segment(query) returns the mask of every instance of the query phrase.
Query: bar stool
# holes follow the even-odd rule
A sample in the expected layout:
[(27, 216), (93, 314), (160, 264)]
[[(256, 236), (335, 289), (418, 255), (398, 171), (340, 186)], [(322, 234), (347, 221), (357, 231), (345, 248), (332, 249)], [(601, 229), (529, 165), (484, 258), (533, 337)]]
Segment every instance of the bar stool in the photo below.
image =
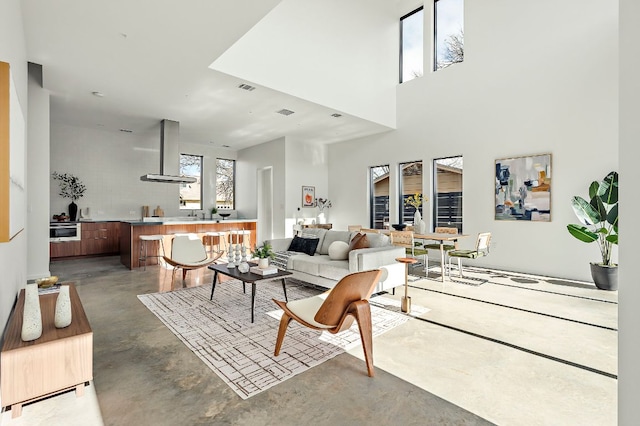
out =
[(223, 231), (211, 231), (204, 234), (203, 239), (203, 245), (210, 247), (209, 253), (212, 254), (214, 251), (214, 247), (216, 248), (215, 253), (221, 253), (227, 250), (225, 243), (227, 233)]
[[(146, 272), (146, 265), (148, 257), (153, 257), (160, 258), (165, 256), (165, 250), (163, 241), (165, 237), (162, 235), (139, 235), (140, 242), (140, 246), (139, 265), (144, 261), (144, 269)], [(148, 245), (153, 243), (154, 241), (158, 241), (160, 246), (162, 249), (162, 255), (158, 255), (156, 249), (155, 253), (157, 254), (149, 255), (148, 252)]]

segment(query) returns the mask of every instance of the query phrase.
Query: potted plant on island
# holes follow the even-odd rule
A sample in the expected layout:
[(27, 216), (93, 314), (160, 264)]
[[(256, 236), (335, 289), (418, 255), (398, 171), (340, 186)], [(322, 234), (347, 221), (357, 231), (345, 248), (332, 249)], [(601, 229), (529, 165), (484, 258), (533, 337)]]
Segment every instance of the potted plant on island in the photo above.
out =
[(81, 182), (79, 178), (71, 174), (54, 172), (52, 174), (53, 179), (59, 181), (60, 189), (59, 195), (64, 198), (68, 198), (72, 200), (69, 206), (69, 214), (71, 222), (76, 220), (78, 207), (75, 203), (75, 201), (83, 196), (86, 189), (85, 185)]
[(214, 215), (216, 215), (218, 211), (217, 207), (215, 206), (214, 206), (209, 209), (211, 215), (211, 219), (213, 219)]
[(269, 243), (265, 241), (261, 247), (255, 247), (251, 254), (253, 258), (259, 258), (258, 264), (259, 269), (266, 269), (269, 264), (269, 259), (275, 258), (275, 254), (273, 251), (272, 247)]
[(598, 242), (603, 262), (591, 262), (591, 273), (595, 284), (599, 289), (608, 290), (617, 290), (617, 277), (618, 265), (611, 262), (612, 249), (614, 244), (618, 245), (618, 172), (611, 171), (601, 182), (593, 181), (589, 187), (589, 202), (579, 196), (573, 196), (571, 204), (573, 209), (581, 224), (568, 224), (567, 228), (571, 235), (579, 240), (587, 243)]

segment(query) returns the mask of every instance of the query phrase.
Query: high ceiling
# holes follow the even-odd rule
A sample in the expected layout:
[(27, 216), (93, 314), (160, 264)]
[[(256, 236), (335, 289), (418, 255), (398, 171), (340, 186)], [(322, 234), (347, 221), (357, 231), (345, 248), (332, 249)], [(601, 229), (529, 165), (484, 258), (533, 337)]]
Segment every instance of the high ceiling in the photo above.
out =
[[(165, 118), (181, 122), (181, 140), (240, 149), (285, 136), (304, 141), (337, 142), (388, 130), (387, 127), (323, 105), (316, 104), (209, 68), (212, 63), (281, 2), (277, 0), (237, 0), (230, 2), (195, 0), (176, 1), (166, 0), (143, 1), (121, 0), (22, 0), (28, 60), (43, 66), (44, 86), (51, 94), (51, 121), (75, 126), (116, 131), (123, 129), (139, 132), (149, 131)], [(296, 112), (288, 117), (275, 112), (283, 108)], [(250, 91), (238, 88), (243, 83), (257, 87)], [(343, 114), (338, 118), (331, 117), (333, 113)]]

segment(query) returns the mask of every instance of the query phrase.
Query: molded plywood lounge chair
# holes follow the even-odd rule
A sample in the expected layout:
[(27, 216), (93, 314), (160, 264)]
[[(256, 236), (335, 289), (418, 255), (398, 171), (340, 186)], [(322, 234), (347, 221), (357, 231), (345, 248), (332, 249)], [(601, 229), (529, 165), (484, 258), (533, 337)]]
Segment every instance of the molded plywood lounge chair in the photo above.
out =
[(273, 300), (284, 312), (281, 319), (274, 353), (275, 357), (279, 355), (285, 334), (291, 319), (294, 319), (303, 325), (313, 329), (326, 331), (335, 334), (347, 329), (352, 325), (354, 319), (357, 321), (369, 377), (374, 377), (373, 358), (371, 313), (368, 300), (382, 273), (379, 269), (353, 273), (342, 278), (330, 291), (317, 296), (285, 303), (285, 302)]
[(169, 264), (174, 267), (172, 278), (172, 283), (175, 276), (175, 272), (179, 269), (183, 269), (183, 280), (185, 280), (188, 271), (194, 269), (205, 267), (212, 263), (222, 256), (223, 252), (216, 253), (211, 257), (207, 256), (207, 251), (201, 240), (194, 234), (177, 235), (173, 238), (172, 243), (171, 257), (164, 256), (164, 260)]

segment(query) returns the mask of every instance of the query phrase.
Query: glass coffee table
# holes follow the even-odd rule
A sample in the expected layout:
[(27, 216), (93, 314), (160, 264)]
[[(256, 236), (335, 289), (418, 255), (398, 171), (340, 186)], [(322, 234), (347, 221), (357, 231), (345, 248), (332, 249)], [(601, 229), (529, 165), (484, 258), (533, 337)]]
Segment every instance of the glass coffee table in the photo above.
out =
[[(210, 301), (213, 297), (215, 288), (218, 281), (218, 275), (221, 274), (242, 281), (244, 290), (246, 283), (251, 283), (252, 287), (251, 308), (251, 322), (254, 323), (254, 311), (256, 287), (256, 283), (277, 280), (281, 280), (285, 299), (288, 302), (286, 290), (286, 277), (293, 274), (290, 272), (279, 269), (277, 273), (265, 275), (261, 275), (250, 272), (242, 273), (236, 268), (227, 269), (227, 264), (214, 264), (208, 266), (208, 269), (213, 270), (214, 272)], [(257, 266), (253, 263), (248, 263), (252, 266)]]

